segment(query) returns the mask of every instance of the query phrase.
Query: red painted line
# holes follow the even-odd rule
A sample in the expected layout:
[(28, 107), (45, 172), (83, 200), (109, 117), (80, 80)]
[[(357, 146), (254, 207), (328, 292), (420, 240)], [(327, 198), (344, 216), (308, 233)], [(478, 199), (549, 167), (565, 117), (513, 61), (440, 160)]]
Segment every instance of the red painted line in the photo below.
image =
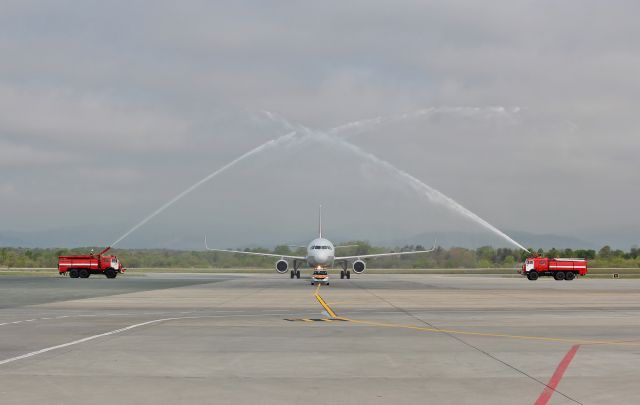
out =
[(573, 359), (580, 346), (581, 345), (574, 345), (566, 354), (562, 360), (557, 367), (554, 373), (549, 381), (547, 385), (534, 404), (535, 405), (546, 405), (551, 397), (556, 388), (562, 379), (565, 372), (569, 365)]

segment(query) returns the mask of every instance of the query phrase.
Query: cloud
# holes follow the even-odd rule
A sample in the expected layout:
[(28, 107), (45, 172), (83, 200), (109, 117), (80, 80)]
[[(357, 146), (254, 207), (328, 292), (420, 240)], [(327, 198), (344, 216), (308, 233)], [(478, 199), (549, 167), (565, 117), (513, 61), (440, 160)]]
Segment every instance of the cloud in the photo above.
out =
[(23, 166), (27, 164), (34, 166), (58, 164), (69, 159), (68, 155), (56, 153), (52, 153), (45, 150), (39, 150), (29, 145), (22, 145), (0, 140), (0, 166)]
[[(4, 184), (11, 184), (12, 205), (3, 204), (3, 226), (15, 228), (88, 223), (98, 211), (111, 221), (136, 222), (191, 183), (265, 141), (285, 133), (285, 129), (255, 117), (265, 109), (315, 128), (326, 129), (357, 120), (346, 132), (359, 135), (348, 139), (439, 189), (499, 227), (546, 233), (588, 226), (604, 228), (635, 221), (640, 191), (634, 186), (640, 163), (633, 155), (640, 147), (638, 106), (640, 57), (639, 3), (619, 1), (472, 2), (374, 1), (302, 3), (192, 2), (55, 2), (10, 1), (0, 16), (0, 166)], [(378, 173), (347, 154), (306, 143), (247, 162), (189, 198), (165, 216), (167, 232), (189, 222), (184, 232), (194, 231), (202, 223), (217, 223), (219, 234), (243, 236), (234, 226), (263, 237), (304, 220), (309, 201), (326, 200), (338, 206), (332, 218), (355, 229), (368, 218), (382, 218), (379, 226), (367, 224), (366, 232), (399, 234), (430, 227), (465, 226), (451, 217), (438, 223), (432, 207), (414, 203), (388, 182), (376, 189)], [(329, 176), (326, 194), (316, 195), (311, 178)], [(116, 193), (115, 202), (102, 198), (98, 190), (106, 184)], [(62, 191), (68, 185), (87, 196), (80, 201)], [(209, 214), (209, 207), (225, 214), (224, 220)], [(268, 207), (269, 218), (250, 214)], [(43, 194), (54, 204), (44, 207)], [(576, 204), (576, 189), (584, 196)]]
[(35, 143), (40, 140), (55, 141), (62, 145), (68, 144), (81, 145), (88, 147), (114, 147), (125, 149), (149, 150), (174, 148), (182, 143), (188, 126), (187, 122), (149, 111), (141, 111), (118, 104), (98, 95), (82, 95), (63, 90), (39, 89), (28, 89), (5, 85), (0, 85), (0, 133), (19, 135), (20, 139), (32, 138)]

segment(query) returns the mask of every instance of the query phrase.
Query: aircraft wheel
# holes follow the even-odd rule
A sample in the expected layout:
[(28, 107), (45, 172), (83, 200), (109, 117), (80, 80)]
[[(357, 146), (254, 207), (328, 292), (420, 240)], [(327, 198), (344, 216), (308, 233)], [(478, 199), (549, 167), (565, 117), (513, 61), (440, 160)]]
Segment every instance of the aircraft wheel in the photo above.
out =
[(573, 272), (567, 272), (565, 276), (565, 280), (570, 281), (574, 279), (575, 277), (575, 273)]
[(560, 281), (565, 279), (565, 273), (563, 271), (559, 271), (554, 274), (554, 279)]
[(346, 278), (349, 279), (350, 279), (350, 271), (347, 271), (346, 274)]
[(295, 272), (292, 270), (291, 269), (290, 276), (292, 280), (295, 276)]
[(88, 270), (84, 269), (80, 269), (79, 272), (79, 277), (82, 278), (89, 278), (90, 274)]
[(527, 278), (532, 281), (534, 281), (538, 279), (538, 272), (536, 271), (532, 271), (527, 274)]
[(298, 269), (296, 272), (296, 278), (299, 279), (300, 279), (301, 275), (301, 273)]
[(68, 271), (70, 279), (71, 278), (78, 278), (78, 271), (76, 269), (72, 269)]
[(345, 272), (343, 271), (341, 271), (340, 276), (341, 279), (344, 279), (345, 275)]

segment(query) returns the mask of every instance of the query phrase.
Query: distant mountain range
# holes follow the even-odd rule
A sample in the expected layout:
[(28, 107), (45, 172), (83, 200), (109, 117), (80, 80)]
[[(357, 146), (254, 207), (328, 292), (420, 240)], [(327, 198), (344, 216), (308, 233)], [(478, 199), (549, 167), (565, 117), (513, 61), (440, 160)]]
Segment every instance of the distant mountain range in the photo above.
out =
[[(619, 229), (604, 231), (582, 231), (579, 237), (555, 234), (538, 234), (519, 231), (505, 231), (508, 235), (526, 247), (543, 248), (569, 248), (598, 249), (605, 245), (625, 250), (640, 244), (640, 230), (632, 229)], [(426, 247), (431, 246), (436, 241), (438, 245), (445, 247), (460, 246), (458, 247), (476, 248), (482, 246), (507, 247), (511, 246), (507, 241), (488, 232), (476, 233), (471, 232), (429, 231), (408, 237), (396, 238), (378, 234), (366, 239), (374, 245), (390, 247), (421, 244)], [(100, 241), (95, 241), (95, 229), (75, 228), (41, 231), (0, 231), (0, 246), (35, 248), (92, 246), (101, 245)], [(154, 236), (138, 237), (130, 244), (138, 248), (166, 248), (190, 250), (200, 250), (203, 246), (202, 236), (187, 232), (177, 232), (170, 242), (154, 240)], [(245, 245), (223, 243), (224, 247), (264, 247), (271, 248), (279, 244), (295, 243), (295, 241), (275, 240), (247, 240)], [(349, 235), (332, 235), (333, 242), (340, 243), (350, 240)], [(130, 247), (129, 243), (124, 243), (122, 247)], [(300, 240), (303, 245), (308, 240)], [(244, 237), (236, 239), (244, 241)]]
[(9, 247), (43, 248), (58, 247), (67, 247), (86, 246), (92, 244), (87, 242), (87, 237), (88, 233), (86, 229), (79, 228), (77, 229), (63, 229), (40, 231), (0, 231), (0, 246)]
[[(444, 247), (452, 247), (454, 246), (472, 248), (477, 248), (483, 246), (506, 247), (512, 247), (510, 243), (498, 236), (487, 233), (449, 232), (426, 232), (408, 238), (404, 238), (387, 240), (383, 240), (375, 243), (387, 246), (394, 246), (415, 245), (417, 242), (426, 247), (431, 246), (435, 240), (437, 244)], [(508, 231), (507, 233), (511, 238), (526, 247), (549, 249), (554, 247), (559, 248), (567, 248), (598, 249), (603, 246), (591, 240), (576, 237), (553, 234), (536, 234), (519, 231)], [(630, 247), (631, 245), (623, 242), (622, 246)]]

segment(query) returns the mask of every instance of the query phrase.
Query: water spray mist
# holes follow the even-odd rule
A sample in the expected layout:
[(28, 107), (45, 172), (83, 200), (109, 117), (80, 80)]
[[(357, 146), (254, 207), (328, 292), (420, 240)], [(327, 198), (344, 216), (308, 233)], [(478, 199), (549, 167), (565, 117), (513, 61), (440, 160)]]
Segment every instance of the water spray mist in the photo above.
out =
[(136, 230), (167, 209), (185, 196), (198, 188), (205, 183), (242, 161), (267, 149), (284, 144), (293, 140), (296, 135), (295, 131), (290, 132), (290, 133), (268, 141), (261, 145), (249, 151), (227, 164), (200, 180), (182, 192), (177, 195), (138, 223), (113, 242), (110, 246), (113, 247), (127, 237)]
[[(330, 135), (342, 129), (353, 128), (361, 128), (360, 123), (366, 122), (368, 126), (369, 124), (386, 122), (383, 118), (379, 118), (367, 120), (357, 121), (336, 127), (327, 131), (315, 131), (302, 125), (289, 123), (285, 118), (269, 112), (267, 116), (277, 122), (282, 123), (288, 128), (297, 128), (298, 131), (313, 135), (313, 139), (319, 140), (345, 149), (383, 168), (392, 173), (399, 179), (419, 193), (427, 197), (430, 201), (443, 206), (471, 220), (499, 236), (510, 243), (525, 251), (530, 252), (525, 247), (488, 222), (459, 203), (438, 190), (428, 185), (415, 177), (384, 160), (339, 137)], [(398, 116), (394, 116), (396, 120), (402, 117), (408, 118), (416, 116), (417, 113)]]
[[(341, 147), (392, 172), (396, 177), (433, 202), (444, 206), (482, 226), (516, 246), (526, 251), (527, 249), (494, 226), (438, 190), (428, 185), (406, 172), (351, 143), (339, 138), (338, 134), (355, 130), (359, 133), (370, 130), (376, 126), (384, 123), (399, 121), (440, 111), (455, 112), (455, 109), (431, 108), (410, 113), (387, 117), (378, 117), (371, 119), (355, 121), (324, 131), (315, 131), (301, 125), (293, 124), (281, 116), (267, 111), (261, 112), (271, 120), (289, 129), (290, 133), (268, 141), (244, 154), (205, 177), (174, 197), (142, 220), (109, 245), (113, 247), (139, 228), (205, 183), (242, 161), (267, 149), (285, 144), (293, 140), (297, 135), (302, 134)], [(475, 108), (470, 112), (476, 112), (480, 110)], [(504, 108), (493, 112), (503, 112)], [(467, 112), (471, 111), (461, 110)]]

